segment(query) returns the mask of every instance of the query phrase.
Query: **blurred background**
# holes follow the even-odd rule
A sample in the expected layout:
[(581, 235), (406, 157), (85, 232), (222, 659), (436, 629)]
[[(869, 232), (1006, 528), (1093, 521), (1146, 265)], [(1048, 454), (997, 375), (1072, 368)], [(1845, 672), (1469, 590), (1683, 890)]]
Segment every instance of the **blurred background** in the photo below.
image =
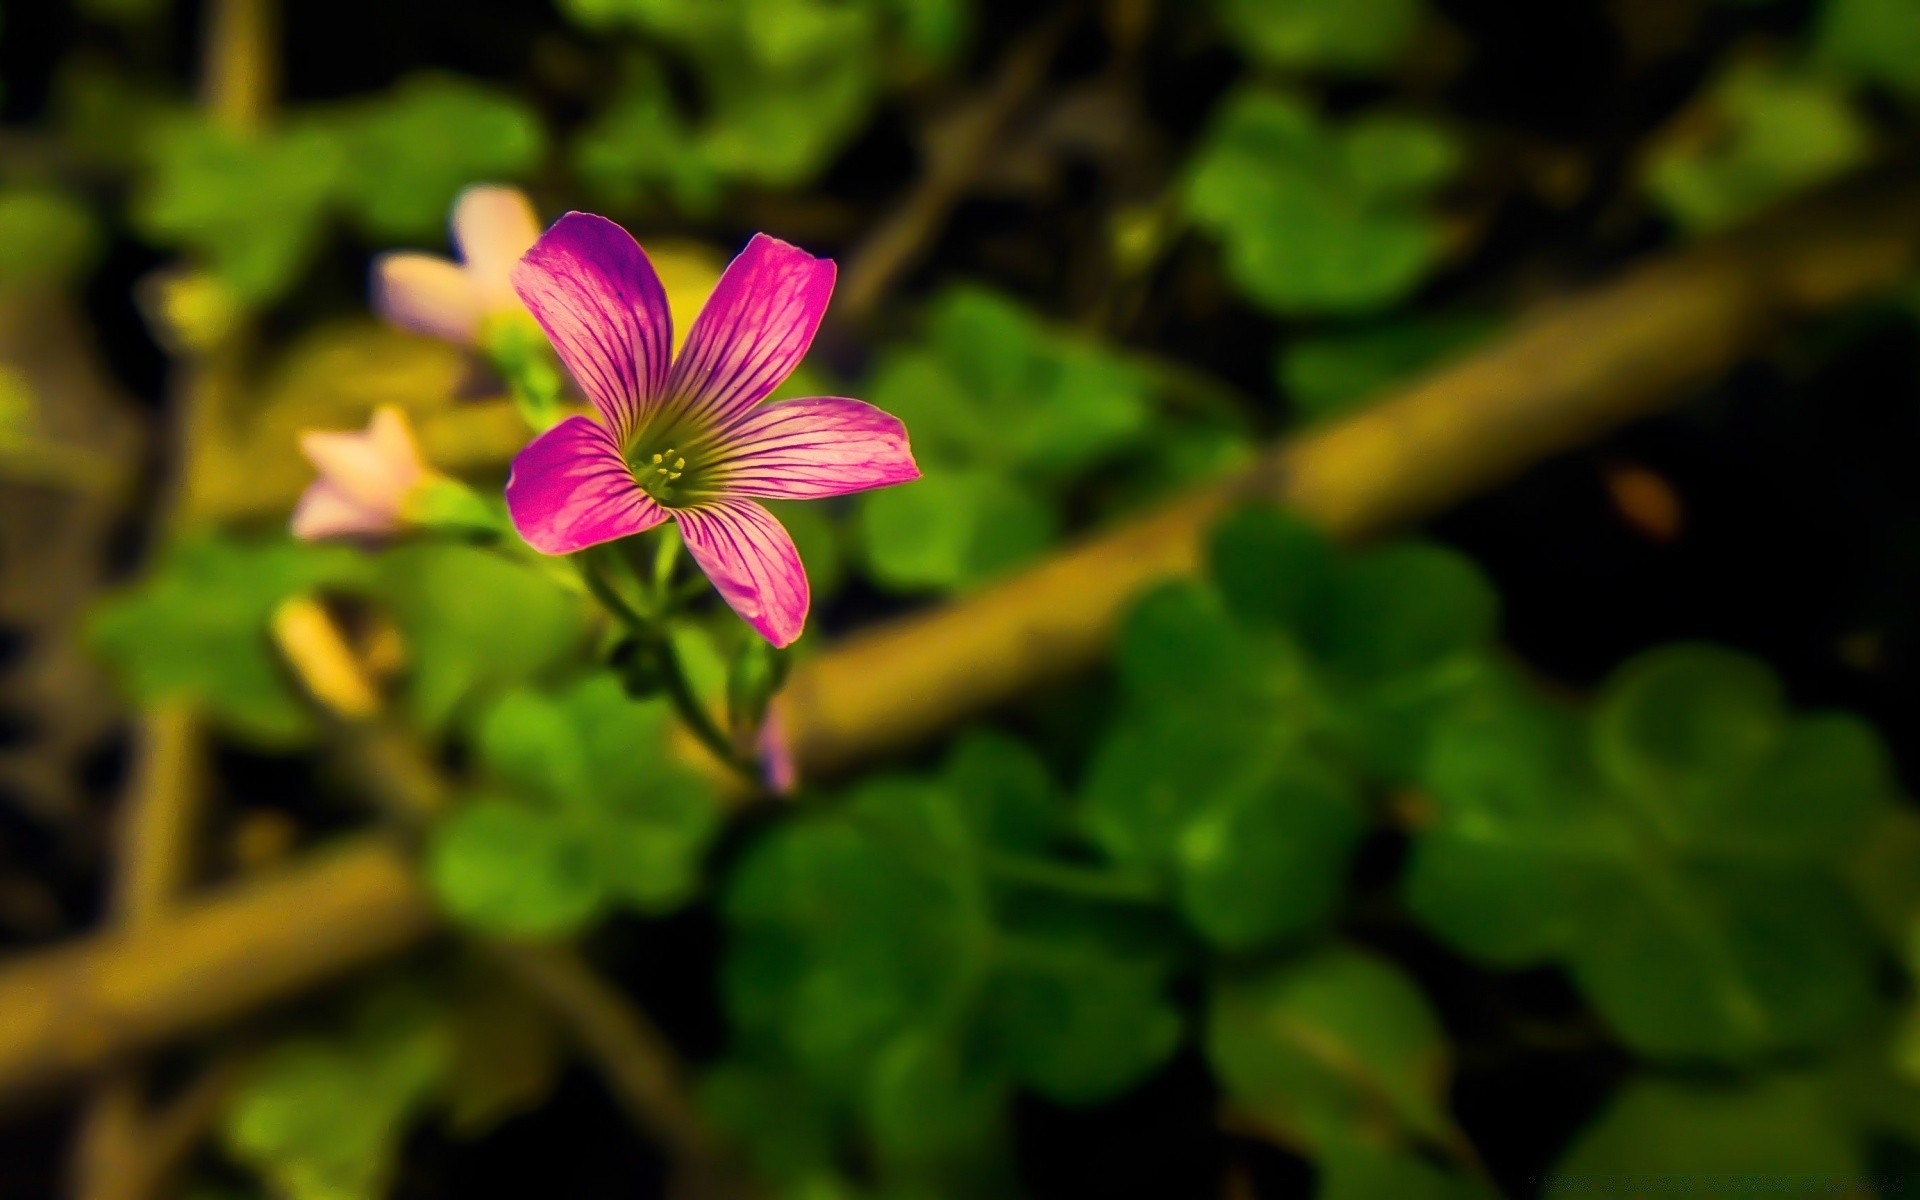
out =
[[(1920, 713), (1920, 0), (1082, 0), (0, 0), (0, 1196), (83, 1200), (436, 1197), (1089, 1198), (1896, 1197), (1920, 1188), (1920, 823), (1907, 792)], [(792, 798), (747, 796), (702, 772), (579, 588), (509, 547), (420, 528), (371, 545), (297, 542), (288, 515), (314, 476), (299, 437), (399, 409), (429, 463), (493, 500), (528, 432), (509, 396), (562, 379), (509, 298), (477, 319), (465, 284), (424, 320), (374, 295), (383, 254), (481, 257), (455, 202), (477, 183), (520, 189), (542, 225), (572, 208), (614, 217), (653, 254), (683, 330), (728, 258), (758, 230), (838, 260), (835, 304), (789, 394), (861, 396), (905, 420), (925, 478), (909, 486), (781, 510), (813, 580), (813, 618), (778, 713), (803, 782)], [(673, 627), (702, 698), (722, 710), (747, 634), (716, 604)]]

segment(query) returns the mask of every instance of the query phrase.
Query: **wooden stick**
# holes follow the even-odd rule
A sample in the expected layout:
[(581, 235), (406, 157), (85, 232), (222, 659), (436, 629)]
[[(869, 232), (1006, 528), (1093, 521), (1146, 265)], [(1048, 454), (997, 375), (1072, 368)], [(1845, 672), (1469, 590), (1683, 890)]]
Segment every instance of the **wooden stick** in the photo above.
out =
[[(1432, 512), (1690, 393), (1775, 336), (1789, 320), (1894, 287), (1920, 259), (1920, 181), (1910, 176), (1858, 186), (1781, 214), (1731, 239), (1680, 251), (1542, 310), (1484, 353), (1439, 371), (1373, 408), (1275, 449), (1244, 479), (1204, 491), (1097, 537), (978, 596), (863, 634), (799, 667), (784, 703), (802, 770), (819, 774), (901, 747), (1095, 661), (1128, 597), (1142, 585), (1195, 566), (1207, 523), (1239, 497), (1261, 496), (1293, 504), (1343, 539), (1361, 538)], [(194, 1033), (402, 950), (437, 929), (438, 919), (403, 855), (385, 838), (365, 837), (272, 880), (243, 885), (163, 919), (141, 935), (111, 930), (0, 967), (0, 1099), (64, 1080), (136, 1049)]]

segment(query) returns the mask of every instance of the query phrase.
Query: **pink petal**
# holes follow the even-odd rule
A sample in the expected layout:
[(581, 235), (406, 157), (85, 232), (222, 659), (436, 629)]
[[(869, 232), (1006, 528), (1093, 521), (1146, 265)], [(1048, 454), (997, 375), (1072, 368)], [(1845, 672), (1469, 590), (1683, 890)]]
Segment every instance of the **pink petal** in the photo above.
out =
[(300, 449), (332, 487), (358, 505), (376, 510), (397, 511), (404, 499), (428, 474), (402, 413), (389, 405), (376, 410), (365, 431), (307, 431), (300, 435)]
[(673, 510), (687, 548), (729, 605), (776, 648), (791, 644), (803, 630), (809, 605), (809, 588), (803, 565), (789, 535), (769, 511), (748, 499), (723, 499), (693, 508)]
[(717, 469), (715, 482), (729, 494), (757, 497), (799, 499), (827, 497), (910, 481), (919, 477), (904, 426), (897, 418), (865, 402), (846, 398), (824, 397), (777, 402), (753, 409), (723, 434), (730, 448)]
[(313, 541), (344, 537), (368, 537), (385, 535), (397, 531), (399, 521), (393, 512), (359, 504), (323, 478), (310, 485), (300, 498), (291, 520), (291, 534), (300, 540)]
[(836, 276), (833, 261), (816, 258), (779, 239), (758, 233), (728, 266), (693, 325), (674, 367), (668, 390), (671, 404), (699, 423), (723, 424), (738, 417), (772, 392), (802, 361), (827, 308)]
[(511, 273), (516, 263), (535, 243), (541, 231), (536, 212), (525, 193), (516, 188), (497, 185), (475, 185), (464, 190), (456, 200), (451, 221), (454, 241), (460, 252), (480, 305), (490, 311), (517, 310), (519, 305), (511, 284)]
[(663, 288), (645, 252), (624, 229), (603, 217), (571, 211), (550, 227), (512, 272), (513, 286), (579, 384), (622, 443), (662, 391), (668, 374), (672, 342), (671, 319)]
[(565, 554), (652, 528), (667, 515), (634, 481), (608, 429), (586, 416), (573, 416), (561, 422), (531, 442), (514, 460), (505, 495), (512, 521), (523, 538), (538, 551), (548, 554)]
[(444, 258), (413, 252), (394, 252), (378, 256), (372, 270), (373, 305), (383, 320), (405, 330), (456, 343), (469, 343), (475, 338), (482, 314), (470, 277), (460, 266)]

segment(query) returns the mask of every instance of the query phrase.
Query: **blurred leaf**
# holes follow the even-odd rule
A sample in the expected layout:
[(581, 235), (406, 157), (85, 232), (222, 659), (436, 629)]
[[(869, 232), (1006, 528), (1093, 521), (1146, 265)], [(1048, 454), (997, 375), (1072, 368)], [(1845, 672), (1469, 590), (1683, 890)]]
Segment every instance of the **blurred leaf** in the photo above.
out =
[(1042, 851), (1060, 824), (1063, 803), (1044, 763), (1025, 742), (990, 730), (974, 730), (960, 736), (943, 764), (940, 778), (980, 844), (1018, 851)]
[(1250, 506), (1233, 513), (1215, 527), (1209, 545), (1209, 571), (1228, 609), (1247, 624), (1302, 630), (1318, 610), (1335, 567), (1334, 550), (1324, 534), (1295, 515), (1267, 506)]
[(0, 293), (44, 291), (78, 282), (99, 252), (99, 235), (91, 212), (73, 196), (52, 188), (33, 186), (0, 187)]
[(1462, 555), (1436, 545), (1408, 542), (1372, 550), (1342, 562), (1309, 634), (1310, 645), (1335, 669), (1362, 680), (1384, 680), (1433, 666), (1453, 655), (1479, 650), (1491, 642), (1498, 625), (1498, 596), (1476, 566)]
[(868, 567), (877, 583), (896, 591), (959, 590), (978, 585), (1038, 555), (1054, 538), (1056, 519), (1051, 507), (1022, 481), (985, 470), (945, 470), (934, 468), (910, 486), (884, 489), (862, 497), (857, 523)]
[(1910, 98), (1920, 97), (1920, 5), (1913, 0), (1822, 0), (1816, 27), (1814, 57), (1820, 64), (1885, 87)]
[(512, 936), (550, 936), (574, 932), (594, 918), (607, 900), (608, 880), (595, 866), (596, 849), (589, 826), (560, 820), (516, 801), (486, 798), (469, 801), (437, 825), (427, 852), (427, 877), (441, 903), (459, 920), (482, 930)]
[(984, 966), (985, 910), (981, 884), (962, 820), (937, 790), (905, 781), (877, 780), (864, 785), (842, 810), (788, 823), (753, 846), (733, 872), (724, 904), (733, 943), (725, 971), (725, 998), (733, 1022), (745, 1035), (781, 1046), (801, 1072), (831, 1093), (850, 1097), (860, 1092), (878, 1054), (898, 1034), (934, 1020), (975, 983)]
[(444, 228), (452, 201), (461, 189), (479, 180), (522, 178), (537, 166), (545, 150), (545, 134), (537, 114), (520, 101), (486, 85), (453, 75), (428, 74), (406, 79), (387, 95), (356, 101), (330, 118), (350, 164), (340, 178), (342, 197), (372, 235), (399, 238), (425, 236)]
[(1391, 64), (1400, 55), (1416, 29), (1422, 13), (1420, 0), (1218, 0), (1221, 19), (1238, 47), (1260, 64), (1282, 68), (1323, 68), (1368, 73)]
[(1767, 1079), (1736, 1088), (1646, 1080), (1630, 1084), (1581, 1135), (1556, 1166), (1544, 1195), (1552, 1198), (1633, 1193), (1648, 1188), (1683, 1189), (1698, 1200), (1731, 1200), (1752, 1195), (1757, 1183), (1771, 1196), (1807, 1198), (1870, 1194), (1862, 1152), (1809, 1080), (1789, 1076)]
[(1381, 1197), (1392, 1197), (1396, 1200), (1493, 1200), (1498, 1194), (1489, 1186), (1443, 1169), (1411, 1153), (1386, 1149), (1358, 1140), (1320, 1150), (1314, 1158), (1319, 1181), (1314, 1200), (1374, 1200)]
[(577, 136), (572, 148), (573, 159), (584, 183), (616, 206), (633, 207), (658, 189), (665, 200), (686, 211), (708, 212), (719, 200), (722, 182), (715, 167), (700, 154), (696, 137), (675, 103), (664, 73), (650, 60), (637, 69), (595, 119)]
[(319, 589), (362, 585), (368, 577), (365, 561), (349, 549), (284, 541), (248, 542), (197, 533), (168, 547), (137, 586), (105, 602), (93, 615), (88, 628), (89, 643), (107, 660), (137, 703), (146, 706), (184, 700), (201, 706), (234, 732), (254, 742), (282, 746), (302, 740), (312, 732), (312, 719), (271, 642), (268, 625), (283, 600)]
[(315, 122), (295, 123), (271, 133), (240, 133), (199, 115), (169, 117), (155, 132), (149, 143), (150, 173), (133, 200), (132, 217), (137, 226), (154, 241), (200, 255), (245, 298), (258, 303), (272, 298), (292, 284), (318, 245), (329, 203), (349, 171), (346, 152), (335, 135)]
[(925, 464), (991, 467), (1004, 474), (1045, 483), (1070, 479), (1146, 433), (1151, 413), (1148, 378), (1138, 369), (1092, 344), (1044, 327), (1034, 316), (1003, 296), (983, 289), (962, 286), (946, 292), (931, 305), (923, 350), (895, 353), (876, 374), (868, 392), (873, 402), (900, 417), (913, 432), (916, 454)]
[(450, 1042), (437, 1014), (418, 997), (398, 988), (369, 997), (349, 1028), (331, 1037), (302, 1037), (280, 1043), (256, 1062), (226, 1111), (221, 1139), (233, 1157), (258, 1172), (276, 1195), (291, 1200), (379, 1200), (387, 1194), (410, 1115), (419, 1110), (442, 1083), (450, 1058)]
[(721, 822), (720, 806), (709, 785), (675, 760), (668, 742), (673, 720), (665, 701), (639, 703), (628, 698), (612, 674), (599, 674), (554, 697), (523, 691), (506, 696), (489, 711), (479, 727), (477, 739), (482, 759), (496, 778), (547, 804), (555, 822), (578, 826), (577, 838), (587, 847), (585, 870), (600, 880), (605, 895), (646, 912), (665, 912), (686, 901), (698, 885), (701, 861)]
[(1422, 197), (1453, 174), (1459, 156), (1451, 140), (1439, 128), (1407, 118), (1366, 115), (1339, 126), (1328, 122), (1295, 97), (1271, 91), (1244, 90), (1228, 97), (1196, 155), (1185, 195), (1191, 217), (1222, 239), (1229, 276), (1257, 303), (1279, 313), (1351, 313), (1377, 309), (1405, 296), (1438, 264), (1444, 247), (1439, 226), (1426, 210)]
[(699, 1102), (717, 1126), (750, 1152), (755, 1168), (776, 1184), (825, 1174), (835, 1166), (836, 1134), (832, 1110), (816, 1096), (805, 1079), (798, 1075), (742, 1061), (724, 1061), (707, 1072), (700, 1083)]
[[(1425, 775), (1439, 818), (1417, 843), (1407, 886), (1415, 914), (1467, 952), (1507, 966), (1558, 956), (1623, 1040), (1647, 1055), (1739, 1060), (1776, 1048), (1818, 1043), (1847, 1029), (1873, 1003), (1874, 952), (1867, 930), (1841, 885), (1835, 867), (1887, 803), (1875, 740), (1848, 722), (1816, 716), (1785, 726), (1772, 677), (1747, 659), (1705, 647), (1682, 646), (1650, 653), (1622, 668), (1605, 692), (1586, 747), (1577, 723), (1517, 695), (1442, 722), (1431, 743)], [(1786, 808), (1794, 811), (1782, 829), (1767, 831)]]
[(1031, 933), (1003, 942), (1001, 965), (987, 1002), (987, 1020), (1011, 1068), (1021, 1081), (1061, 1105), (1092, 1105), (1115, 1098), (1164, 1063), (1179, 1042), (1183, 1020), (1165, 992), (1166, 964), (1153, 955), (1126, 953), (1091, 936), (1057, 931), (1043, 934)]
[(1005, 1158), (1007, 1079), (1003, 1071), (984, 1067), (949, 1038), (913, 1030), (894, 1040), (879, 1056), (862, 1102), (865, 1124), (883, 1167), (894, 1173), (935, 1169), (947, 1177), (948, 1187), (959, 1182), (952, 1177), (971, 1165), (977, 1171), (987, 1158)]
[(1685, 229), (1698, 233), (1727, 226), (1775, 203), (1835, 177), (1864, 162), (1872, 150), (1871, 132), (1839, 83), (1762, 65), (1739, 66), (1713, 86), (1702, 113), (1659, 147), (1647, 165), (1646, 186), (1654, 201)]
[(1276, 365), (1279, 381), (1300, 419), (1317, 422), (1347, 411), (1429, 367), (1452, 357), (1490, 332), (1494, 322), (1478, 315), (1412, 315), (1361, 328), (1292, 341), (1282, 349)]
[(1210, 1062), (1232, 1100), (1290, 1144), (1309, 1154), (1345, 1143), (1361, 1131), (1393, 1131), (1400, 1137), (1442, 1141), (1453, 1128), (1442, 1104), (1448, 1056), (1441, 1029), (1420, 992), (1395, 966), (1354, 949), (1332, 948), (1250, 977), (1220, 979), (1211, 990), (1206, 1044)]
[(421, 545), (401, 546), (380, 562), (380, 588), (406, 640), (409, 656), (409, 703), (418, 720), (431, 729), (442, 729), (465, 707), (492, 694), (535, 680), (561, 666), (580, 645), (585, 631), (584, 611), (578, 600), (537, 569), (467, 545)]
[(1330, 914), (1343, 893), (1349, 859), (1366, 826), (1359, 799), (1348, 781), (1309, 759), (1281, 757), (1267, 777), (1215, 794), (1181, 830), (1177, 850), (1180, 908), (1194, 927), (1212, 943), (1226, 950), (1250, 948), (1315, 928)]

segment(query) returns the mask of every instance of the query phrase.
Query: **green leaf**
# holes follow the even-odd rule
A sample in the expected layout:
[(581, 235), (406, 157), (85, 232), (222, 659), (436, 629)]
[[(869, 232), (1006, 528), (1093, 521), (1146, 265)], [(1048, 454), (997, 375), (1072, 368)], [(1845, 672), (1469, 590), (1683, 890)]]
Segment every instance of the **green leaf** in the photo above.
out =
[(1229, 276), (1257, 304), (1283, 314), (1364, 312), (1388, 305), (1410, 293), (1439, 263), (1444, 247), (1439, 225), (1426, 210), (1423, 196), (1453, 173), (1458, 159), (1450, 141), (1439, 130), (1402, 118), (1363, 118), (1342, 127), (1328, 122), (1291, 95), (1245, 89), (1227, 100), (1197, 153), (1184, 198), (1192, 218), (1222, 239)]
[(1360, 1140), (1322, 1149), (1314, 1156), (1318, 1182), (1314, 1200), (1373, 1200), (1387, 1196), (1398, 1200), (1493, 1200), (1498, 1195), (1489, 1186), (1443, 1169), (1411, 1153), (1383, 1148)]
[(1920, 5), (1911, 0), (1825, 0), (1820, 6), (1815, 35), (1814, 59), (1823, 66), (1884, 87), (1911, 99), (1920, 97)]
[(916, 454), (924, 464), (989, 465), (1004, 474), (1051, 483), (1069, 479), (1142, 439), (1152, 414), (1147, 376), (1134, 365), (1081, 338), (1051, 329), (1009, 298), (981, 288), (957, 287), (945, 292), (931, 304), (923, 349), (894, 355), (883, 363), (868, 389), (873, 402), (900, 417), (914, 433)]
[(262, 1056), (252, 1067), (224, 1114), (222, 1141), (234, 1158), (260, 1173), (275, 1195), (292, 1200), (379, 1200), (387, 1194), (410, 1116), (419, 1110), (441, 1084), (450, 1061), (450, 1040), (434, 1012), (406, 992), (388, 991), (369, 998), (349, 1028), (331, 1037), (303, 1037), (284, 1041)]
[(905, 781), (877, 780), (864, 785), (842, 810), (786, 824), (749, 849), (735, 870), (723, 901), (733, 946), (723, 973), (728, 1012), (743, 1036), (776, 1044), (805, 1076), (832, 1093), (851, 1099), (863, 1087), (877, 1055), (900, 1033), (936, 1020), (974, 986), (985, 965), (985, 899), (965, 822), (936, 788)]
[(1209, 545), (1209, 571), (1228, 610), (1245, 623), (1301, 631), (1320, 606), (1335, 566), (1333, 549), (1325, 535), (1299, 517), (1272, 507), (1252, 506), (1238, 510), (1215, 526)]
[(1210, 1062), (1230, 1097), (1269, 1129), (1310, 1154), (1346, 1142), (1361, 1131), (1389, 1130), (1402, 1138), (1445, 1139), (1453, 1128), (1443, 1103), (1448, 1054), (1441, 1030), (1421, 993), (1396, 967), (1358, 950), (1335, 947), (1252, 976), (1220, 978), (1211, 989), (1206, 1046)]
[(1400, 56), (1417, 28), (1422, 12), (1421, 0), (1217, 0), (1221, 19), (1238, 47), (1261, 65), (1283, 68), (1319, 68), (1368, 74), (1387, 66)]
[(427, 852), (427, 877), (441, 903), (459, 920), (482, 930), (513, 936), (550, 936), (573, 932), (593, 920), (608, 898), (604, 873), (595, 868), (596, 847), (590, 826), (556, 819), (551, 815), (509, 800), (482, 799), (469, 802), (437, 825)]
[(1366, 826), (1360, 802), (1350, 782), (1302, 755), (1281, 758), (1265, 776), (1214, 796), (1182, 829), (1177, 847), (1178, 897), (1182, 912), (1204, 937), (1224, 950), (1244, 949), (1302, 933), (1324, 922), (1342, 896), (1350, 858)]
[(897, 1038), (879, 1055), (863, 1098), (864, 1123), (882, 1166), (892, 1172), (933, 1168), (949, 1176), (970, 1165), (977, 1169), (986, 1158), (1006, 1158), (1005, 1108), (1009, 1087), (1005, 1072), (979, 1062), (951, 1037), (916, 1029)]
[(1475, 564), (1458, 553), (1430, 543), (1403, 543), (1370, 551), (1341, 563), (1308, 643), (1334, 669), (1364, 681), (1383, 681), (1435, 666), (1454, 655), (1481, 650), (1492, 642), (1499, 620), (1497, 595)]
[(1350, 410), (1421, 371), (1454, 356), (1490, 332), (1493, 322), (1478, 315), (1410, 315), (1358, 328), (1288, 342), (1277, 359), (1277, 379), (1299, 415), (1306, 421), (1320, 421)]
[(410, 672), (409, 701), (416, 718), (431, 729), (443, 728), (469, 705), (546, 675), (568, 661), (585, 634), (583, 606), (549, 577), (534, 568), (477, 548), (450, 544), (405, 546), (386, 555), (380, 565), (380, 589), (407, 641)]
[(341, 178), (342, 197), (372, 235), (384, 237), (424, 237), (443, 228), (452, 201), (464, 186), (487, 179), (522, 178), (536, 168), (545, 150), (545, 134), (537, 114), (520, 101), (493, 88), (457, 75), (425, 74), (406, 79), (387, 95), (355, 102), (331, 119), (352, 166)]
[(174, 116), (162, 123), (150, 140), (150, 173), (132, 202), (132, 218), (143, 233), (159, 243), (199, 254), (242, 297), (257, 302), (274, 298), (293, 283), (318, 246), (327, 209), (348, 173), (347, 155), (335, 134), (313, 122), (298, 122), (271, 133), (240, 133), (203, 116)]
[(866, 561), (875, 581), (895, 591), (964, 590), (989, 580), (1037, 556), (1055, 537), (1056, 518), (1051, 505), (1019, 480), (986, 470), (932, 470), (910, 485), (878, 491), (862, 498), (858, 527)]
[(99, 250), (99, 236), (93, 216), (81, 202), (64, 191), (38, 186), (13, 186), (0, 189), (0, 292), (42, 291), (75, 282), (91, 265)]
[(1011, 1069), (1023, 1083), (1058, 1103), (1078, 1106), (1106, 1102), (1131, 1088), (1164, 1063), (1180, 1041), (1183, 1019), (1166, 994), (1167, 965), (1159, 955), (1120, 949), (1085, 931), (1057, 930), (1005, 940), (986, 1004), (986, 1021)]
[(1704, 232), (1728, 226), (1782, 200), (1834, 178), (1867, 160), (1873, 149), (1870, 129), (1838, 82), (1758, 64), (1746, 64), (1736, 68), (1715, 84), (1706, 99), (1708, 137), (1682, 133), (1660, 148), (1648, 163), (1645, 186), (1655, 202), (1688, 232)]
[(365, 561), (346, 547), (308, 545), (284, 540), (248, 542), (199, 533), (167, 548), (141, 583), (104, 603), (92, 616), (87, 629), (89, 644), (108, 662), (136, 702), (146, 707), (180, 700), (201, 706), (237, 735), (262, 744), (284, 746), (302, 741), (313, 732), (313, 719), (274, 648), (268, 628), (274, 612), (286, 599), (326, 588), (359, 586), (367, 576)]
[(1643, 799), (1653, 817), (1675, 837), (1707, 836), (1724, 806), (1720, 793), (1745, 784), (1774, 751), (1784, 732), (1786, 714), (1780, 686), (1765, 664), (1731, 651), (1702, 644), (1676, 644), (1642, 654), (1617, 670), (1604, 685), (1595, 706), (1593, 728), (1595, 760), (1604, 776), (1623, 790)]
[(1770, 1197), (1805, 1198), (1870, 1194), (1862, 1151), (1809, 1079), (1787, 1076), (1732, 1087), (1644, 1080), (1629, 1085), (1575, 1142), (1553, 1171), (1544, 1195), (1551, 1198), (1628, 1195), (1654, 1188), (1703, 1200), (1737, 1200), (1762, 1186)]
[(1045, 849), (1061, 822), (1063, 802), (1044, 762), (1026, 742), (989, 730), (972, 730), (959, 737), (942, 765), (940, 779), (980, 844), (1012, 851), (1029, 852)]
[(812, 1091), (807, 1080), (791, 1072), (744, 1060), (726, 1060), (707, 1072), (699, 1085), (699, 1103), (715, 1124), (751, 1155), (755, 1168), (771, 1181), (801, 1180), (826, 1174), (835, 1165), (836, 1133), (833, 1111)]
[(479, 726), (477, 739), (483, 761), (497, 780), (545, 804), (554, 822), (574, 825), (587, 847), (586, 869), (599, 881), (607, 896), (647, 913), (667, 912), (685, 902), (698, 887), (702, 860), (721, 824), (720, 805), (707, 782), (678, 764), (669, 746), (672, 713), (664, 701), (641, 703), (628, 699), (616, 677), (603, 672), (553, 696), (524, 691), (509, 694), (491, 708)]

